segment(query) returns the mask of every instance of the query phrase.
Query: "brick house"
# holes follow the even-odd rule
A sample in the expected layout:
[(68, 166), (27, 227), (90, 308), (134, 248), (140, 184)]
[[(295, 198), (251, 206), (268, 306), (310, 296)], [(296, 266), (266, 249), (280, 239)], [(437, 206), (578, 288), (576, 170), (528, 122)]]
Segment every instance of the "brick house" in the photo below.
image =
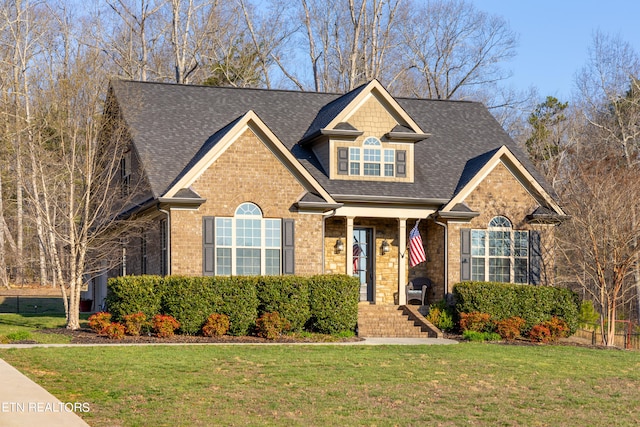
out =
[[(135, 211), (152, 220), (140, 237), (128, 242), (121, 272), (131, 274), (227, 275), (348, 273), (361, 278), (361, 300), (381, 305), (405, 305), (407, 284), (411, 279), (426, 277), (432, 282), (428, 301), (443, 299), (460, 280), (485, 280), (537, 284), (552, 281), (553, 255), (549, 244), (554, 227), (566, 215), (526, 157), (482, 104), (472, 102), (395, 98), (376, 80), (343, 95), (306, 92), (190, 86), (113, 80), (109, 89), (105, 115), (119, 118), (126, 128), (119, 139), (128, 145), (121, 164), (123, 185), (135, 193)], [(409, 266), (409, 233), (417, 222), (427, 260), (414, 266)]]

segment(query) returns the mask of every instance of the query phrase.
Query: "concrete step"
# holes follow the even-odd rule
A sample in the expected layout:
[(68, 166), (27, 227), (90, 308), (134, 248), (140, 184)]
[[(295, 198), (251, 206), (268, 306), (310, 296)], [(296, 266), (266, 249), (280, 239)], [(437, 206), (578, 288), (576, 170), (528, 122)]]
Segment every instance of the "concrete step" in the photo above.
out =
[(425, 319), (419, 312), (417, 306), (404, 306), (361, 304), (359, 306), (358, 321), (358, 335), (362, 337), (442, 337), (442, 333)]

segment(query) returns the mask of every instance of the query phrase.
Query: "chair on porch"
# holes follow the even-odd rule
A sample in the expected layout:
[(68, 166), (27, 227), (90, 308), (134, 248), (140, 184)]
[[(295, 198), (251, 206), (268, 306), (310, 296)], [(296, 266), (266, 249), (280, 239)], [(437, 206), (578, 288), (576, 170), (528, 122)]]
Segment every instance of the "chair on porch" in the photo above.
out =
[(406, 285), (406, 303), (409, 304), (411, 300), (416, 300), (420, 301), (421, 305), (425, 305), (427, 298), (427, 293), (432, 284), (429, 278), (424, 277), (420, 277), (412, 280)]

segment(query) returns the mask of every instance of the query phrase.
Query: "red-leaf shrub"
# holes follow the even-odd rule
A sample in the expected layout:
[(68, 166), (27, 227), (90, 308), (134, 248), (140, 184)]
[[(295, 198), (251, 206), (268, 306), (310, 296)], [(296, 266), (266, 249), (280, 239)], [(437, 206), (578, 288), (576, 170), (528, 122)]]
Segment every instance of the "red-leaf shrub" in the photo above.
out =
[(113, 339), (123, 339), (125, 335), (125, 326), (119, 323), (111, 323), (105, 327), (104, 334), (108, 336), (108, 338)]
[(277, 338), (282, 332), (290, 329), (290, 323), (276, 312), (266, 312), (261, 317), (256, 320), (256, 334), (260, 337), (272, 340)]
[(560, 338), (569, 336), (569, 327), (566, 321), (560, 318), (554, 316), (549, 320), (542, 324), (547, 327), (550, 331), (552, 338), (554, 341)]
[(544, 324), (538, 324), (533, 327), (529, 333), (529, 337), (532, 342), (536, 342), (547, 343), (552, 341), (552, 336), (551, 332), (548, 327), (544, 326)]
[(157, 314), (153, 318), (152, 322), (153, 328), (157, 336), (163, 338), (170, 337), (174, 335), (176, 329), (180, 328), (180, 324), (173, 316)]
[(225, 335), (229, 330), (230, 325), (229, 316), (222, 314), (214, 313), (210, 315), (202, 328), (203, 335), (209, 337), (213, 337)]
[(88, 320), (89, 326), (93, 331), (99, 335), (105, 335), (105, 328), (111, 324), (111, 320), (112, 314), (105, 312), (99, 312), (90, 316)]
[(496, 322), (496, 331), (503, 339), (508, 340), (514, 340), (521, 336), (522, 328), (525, 326), (526, 322), (523, 318), (516, 316), (505, 319)]
[(476, 312), (472, 312), (466, 313), (462, 312), (464, 313), (460, 313), (460, 327), (462, 331), (470, 330), (473, 331), (482, 332), (489, 331), (491, 323), (491, 315), (487, 313)]
[(126, 333), (133, 336), (139, 336), (143, 327), (147, 325), (146, 316), (143, 312), (136, 313), (130, 314), (123, 316), (124, 324), (126, 329)]

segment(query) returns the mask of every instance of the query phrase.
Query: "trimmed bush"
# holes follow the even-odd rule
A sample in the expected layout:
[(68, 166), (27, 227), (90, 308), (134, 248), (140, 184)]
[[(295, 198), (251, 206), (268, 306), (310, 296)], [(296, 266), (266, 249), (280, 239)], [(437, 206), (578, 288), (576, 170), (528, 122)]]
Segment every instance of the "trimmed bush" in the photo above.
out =
[(179, 322), (182, 333), (190, 335), (199, 333), (208, 316), (214, 312), (219, 312), (214, 307), (214, 302), (216, 297), (213, 289), (214, 285), (209, 278), (199, 277), (169, 276), (164, 278), (162, 298), (162, 313), (172, 316)]
[(463, 331), (467, 331), (467, 330), (479, 332), (490, 332), (491, 326), (492, 326), (491, 319), (491, 315), (487, 313), (478, 312), (474, 312), (466, 313), (462, 312), (460, 315), (460, 329)]
[(259, 301), (258, 310), (260, 315), (271, 312), (276, 312), (290, 323), (291, 330), (296, 331), (300, 331), (304, 329), (305, 325), (310, 319), (309, 299), (309, 288), (308, 279), (300, 276), (264, 276), (259, 278), (256, 285), (257, 295)]
[(110, 339), (115, 339), (120, 340), (124, 338), (125, 334), (125, 326), (119, 323), (114, 322), (106, 326), (104, 330), (104, 334)]
[(132, 336), (140, 336), (142, 328), (148, 325), (147, 319), (145, 314), (141, 312), (137, 312), (139, 313), (134, 313), (123, 316), (124, 324), (126, 331), (126, 333)]
[(88, 318), (89, 327), (98, 335), (104, 335), (106, 328), (111, 324), (112, 314), (105, 312), (99, 312), (92, 315)]
[(505, 319), (496, 322), (496, 331), (503, 339), (511, 341), (521, 336), (521, 332), (526, 322), (523, 318), (516, 316)]
[(288, 320), (281, 316), (276, 312), (269, 312), (264, 314), (256, 320), (256, 334), (260, 337), (273, 340), (280, 336), (284, 332), (290, 329), (290, 324)]
[(547, 327), (542, 324), (535, 325), (530, 331), (529, 336), (531, 341), (536, 342), (547, 343), (552, 341), (552, 337), (551, 332)]
[(528, 332), (533, 326), (550, 319), (554, 316), (561, 318), (567, 322), (570, 334), (574, 334), (578, 324), (578, 305), (579, 299), (576, 293), (567, 289), (544, 286), (523, 285), (487, 282), (463, 282), (454, 285), (454, 295), (456, 303), (456, 310), (460, 313), (480, 312), (489, 313), (494, 320), (501, 320), (516, 316), (522, 317), (526, 321), (523, 332)]
[(216, 337), (224, 335), (228, 332), (230, 324), (228, 316), (223, 314), (214, 313), (209, 316), (202, 329), (203, 335), (207, 337)]
[(167, 315), (158, 314), (153, 317), (152, 322), (153, 328), (155, 332), (158, 337), (165, 338), (170, 337), (174, 335), (176, 329), (180, 328), (180, 324), (173, 316)]
[(248, 277), (240, 276), (235, 277), (217, 277), (207, 278), (211, 284), (213, 306), (210, 312), (225, 314), (229, 317), (230, 323), (229, 334), (237, 336), (247, 335), (250, 329), (254, 326), (258, 311), (258, 299), (256, 293), (256, 284), (258, 280), (257, 276)]
[(357, 322), (359, 294), (360, 283), (358, 278), (346, 275), (317, 275), (309, 278), (309, 285), (310, 319), (309, 324), (312, 330), (320, 333), (333, 334), (355, 330)]
[(125, 315), (140, 312), (144, 313), (147, 319), (151, 319), (155, 314), (161, 312), (161, 308), (162, 288), (163, 278), (159, 276), (127, 276), (109, 279), (108, 283), (107, 304), (108, 310), (113, 316), (113, 321), (123, 321)]

